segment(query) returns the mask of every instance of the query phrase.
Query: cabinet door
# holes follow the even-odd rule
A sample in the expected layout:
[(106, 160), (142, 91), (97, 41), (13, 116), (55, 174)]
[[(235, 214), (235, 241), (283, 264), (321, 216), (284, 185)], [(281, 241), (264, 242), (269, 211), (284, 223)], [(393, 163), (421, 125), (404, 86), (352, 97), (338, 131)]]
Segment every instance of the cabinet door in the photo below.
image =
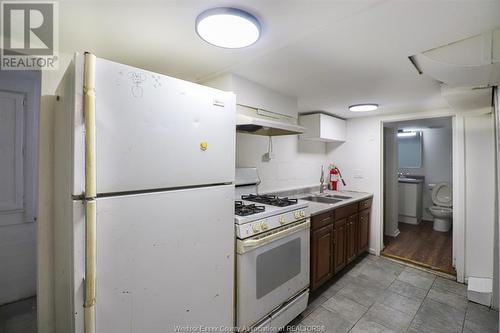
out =
[(369, 240), (370, 218), (370, 209), (368, 209), (360, 211), (359, 215), (358, 228), (358, 254), (360, 254), (368, 250), (369, 246)]
[(322, 284), (331, 278), (334, 272), (333, 265), (333, 257), (332, 259), (334, 239), (333, 238), (333, 224), (329, 224), (312, 232), (311, 253), (311, 290), (315, 290)]
[(335, 273), (341, 270), (346, 264), (346, 229), (347, 219), (346, 218), (335, 221), (334, 226), (334, 271)]
[(355, 214), (348, 217), (346, 226), (347, 242), (346, 251), (347, 263), (349, 263), (355, 259), (358, 253), (358, 216), (359, 215)]

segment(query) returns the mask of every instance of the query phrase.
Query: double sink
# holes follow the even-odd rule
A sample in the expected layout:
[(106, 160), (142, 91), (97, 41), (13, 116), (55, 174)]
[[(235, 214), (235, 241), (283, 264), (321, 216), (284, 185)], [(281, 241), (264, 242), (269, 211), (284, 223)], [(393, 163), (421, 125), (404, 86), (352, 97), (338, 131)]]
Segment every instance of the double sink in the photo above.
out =
[(328, 204), (332, 204), (340, 202), (343, 200), (352, 198), (352, 197), (340, 195), (317, 195), (313, 196), (308, 196), (300, 199), (313, 202), (325, 203)]

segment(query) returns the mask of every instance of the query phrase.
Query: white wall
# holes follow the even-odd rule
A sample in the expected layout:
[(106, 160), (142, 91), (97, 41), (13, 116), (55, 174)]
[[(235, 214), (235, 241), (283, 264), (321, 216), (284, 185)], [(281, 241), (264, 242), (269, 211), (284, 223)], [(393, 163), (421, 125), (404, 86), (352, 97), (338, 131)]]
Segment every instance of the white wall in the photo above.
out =
[(453, 147), (452, 144), (452, 136), (451, 119), (448, 127), (433, 129), (423, 129), (423, 164), (421, 168), (415, 170), (415, 174), (425, 176), (425, 183), (423, 189), (423, 219), (433, 221), (432, 215), (428, 212), (428, 208), (433, 205), (431, 193), (428, 188), (428, 184), (435, 184), (441, 182), (448, 182), (452, 184), (453, 179), (452, 156)]
[(297, 135), (289, 136), (280, 136), (272, 137), (273, 150), (275, 158), (269, 161), (263, 160), (263, 155), (268, 151), (269, 137), (249, 134), (238, 133), (236, 137), (236, 167), (258, 167), (261, 183), (258, 190), (264, 192), (284, 190), (301, 187), (315, 186), (319, 186), (320, 181), (320, 169), (321, 165), (325, 165), (325, 180), (327, 172), (325, 143), (311, 141), (299, 140)]
[(37, 251), (37, 309), (38, 333), (55, 333), (54, 294), (54, 230), (53, 225), (54, 221), (53, 196), (54, 175), (53, 171), (54, 167), (54, 119), (53, 114), (56, 97), (55, 91), (64, 73), (72, 58), (71, 54), (59, 53), (59, 71), (42, 71), (41, 96), (41, 103), (39, 129), (38, 190)]
[(466, 176), (466, 210), (466, 224), (465, 228), (466, 240), (466, 277), (476, 277), (493, 278), (493, 252), (495, 201), (495, 145), (493, 125), (493, 114), (473, 116), (465, 118), (465, 144), (466, 162), (465, 166)]
[(380, 251), (380, 236), (381, 192), (380, 193), (382, 176), (380, 167), (381, 165), (382, 151), (381, 140), (382, 130), (380, 126), (380, 119), (372, 117), (366, 118), (349, 119), (347, 122), (347, 141), (343, 144), (327, 143), (327, 160), (335, 164), (339, 167), (346, 182), (346, 187), (339, 183), (339, 190), (345, 189), (369, 192), (374, 193), (372, 208), (370, 235), (370, 251), (378, 254)]
[(0, 218), (0, 304), (8, 303), (35, 295), (36, 291), (36, 231), (37, 227), (35, 210), (36, 198), (35, 192), (36, 186), (36, 165), (37, 153), (36, 144), (38, 115), (40, 106), (39, 92), (40, 88), (40, 78), (36, 72), (10, 72), (0, 71), (0, 89), (24, 94), (27, 102), (25, 108), (25, 127), (24, 180), (23, 211), (15, 220), (11, 219), (6, 223), (2, 223), (2, 215)]

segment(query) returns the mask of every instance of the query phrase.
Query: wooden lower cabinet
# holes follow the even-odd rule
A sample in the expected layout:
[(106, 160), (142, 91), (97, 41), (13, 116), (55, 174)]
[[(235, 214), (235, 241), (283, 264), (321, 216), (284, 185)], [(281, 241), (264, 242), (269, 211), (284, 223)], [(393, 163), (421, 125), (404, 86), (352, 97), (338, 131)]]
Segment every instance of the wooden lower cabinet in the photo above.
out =
[(368, 250), (369, 244), (369, 231), (371, 199), (360, 201), (360, 202), (329, 211), (311, 217), (311, 246), (310, 289), (313, 291), (332, 278), (335, 274), (339, 272), (348, 264), (357, 258), (357, 256)]
[(346, 263), (346, 219), (343, 219), (335, 221), (334, 226), (334, 248), (333, 246), (334, 254), (334, 272), (336, 273), (340, 271), (341, 269), (345, 267)]
[(347, 242), (346, 247), (346, 257), (347, 263), (352, 262), (358, 255), (359, 240), (358, 219), (358, 214), (353, 214), (347, 218), (346, 227), (346, 238)]
[(368, 250), (369, 246), (369, 240), (370, 218), (370, 209), (364, 209), (366, 210), (362, 210), (359, 214), (358, 227), (358, 254), (360, 254)]
[(312, 237), (311, 260), (311, 282), (310, 280), (311, 289), (315, 289), (322, 284), (330, 279), (334, 275), (333, 262), (333, 250), (334, 238), (333, 225), (331, 223), (311, 232)]

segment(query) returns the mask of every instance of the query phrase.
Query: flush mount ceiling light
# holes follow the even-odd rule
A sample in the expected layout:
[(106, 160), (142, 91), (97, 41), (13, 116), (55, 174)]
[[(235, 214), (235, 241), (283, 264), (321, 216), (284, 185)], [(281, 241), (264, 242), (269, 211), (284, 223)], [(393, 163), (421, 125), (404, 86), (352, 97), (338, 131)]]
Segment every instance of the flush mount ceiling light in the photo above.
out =
[(378, 104), (374, 104), (370, 103), (371, 104), (357, 104), (349, 106), (349, 110), (355, 112), (361, 112), (374, 111), (378, 109)]
[(417, 135), (417, 132), (414, 130), (398, 130), (397, 136), (400, 137), (412, 137)]
[(235, 8), (221, 7), (207, 10), (200, 14), (196, 20), (196, 32), (202, 39), (210, 44), (220, 47), (227, 48), (241, 48), (249, 46), (253, 44), (260, 38), (261, 30), (261, 26), (256, 17), (245, 11)]

